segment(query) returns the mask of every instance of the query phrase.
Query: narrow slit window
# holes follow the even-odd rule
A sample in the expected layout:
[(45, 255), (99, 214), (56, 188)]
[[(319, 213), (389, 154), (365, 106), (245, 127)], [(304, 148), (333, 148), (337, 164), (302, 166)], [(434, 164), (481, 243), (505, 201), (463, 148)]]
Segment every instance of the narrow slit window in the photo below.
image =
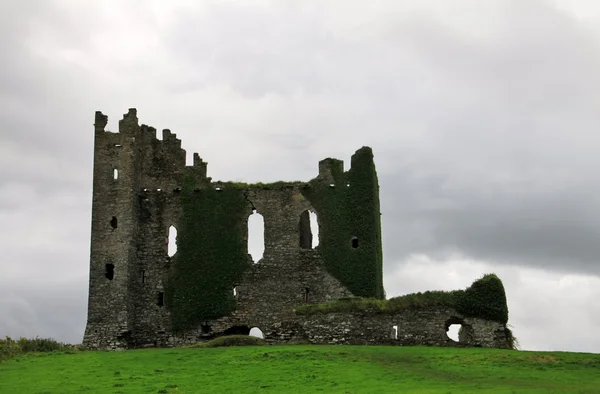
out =
[(172, 257), (176, 254), (177, 250), (177, 230), (173, 225), (169, 227), (167, 242), (167, 251), (168, 257)]
[(118, 179), (119, 174), (118, 169), (115, 168), (113, 171), (113, 179), (116, 180)]
[(159, 292), (158, 295), (157, 304), (159, 307), (163, 307), (164, 305), (164, 292)]
[(304, 288), (304, 303), (309, 303), (310, 299), (309, 295), (310, 293), (309, 288)]
[(254, 264), (258, 263), (263, 257), (265, 249), (265, 225), (263, 216), (254, 209), (253, 212), (248, 219), (248, 239), (247, 244), (248, 252), (251, 256)]
[(299, 242), (300, 248), (305, 249), (313, 249), (317, 247), (319, 243), (319, 233), (317, 215), (314, 211), (306, 210), (301, 213), (299, 223)]
[(352, 249), (353, 248), (355, 249), (359, 247), (359, 242), (358, 237), (353, 237), (351, 240)]
[(117, 229), (118, 225), (118, 221), (116, 217), (114, 216), (113, 216), (110, 222), (110, 224), (113, 229)]
[(114, 278), (114, 265), (112, 264), (106, 264), (105, 267), (105, 277), (109, 280), (113, 280)]
[(141, 282), (144, 283), (146, 282), (146, 274), (145, 270), (142, 270), (141, 273)]

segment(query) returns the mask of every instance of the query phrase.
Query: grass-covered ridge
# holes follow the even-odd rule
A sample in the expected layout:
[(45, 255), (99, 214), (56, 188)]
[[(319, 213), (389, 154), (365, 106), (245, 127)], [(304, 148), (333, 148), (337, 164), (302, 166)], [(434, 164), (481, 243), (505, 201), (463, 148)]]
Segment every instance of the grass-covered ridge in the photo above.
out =
[(296, 308), (296, 315), (308, 315), (318, 313), (369, 311), (381, 313), (393, 313), (411, 309), (417, 309), (431, 307), (450, 307), (467, 316), (476, 317), (497, 321), (506, 324), (508, 320), (508, 310), (505, 292), (501, 280), (494, 274), (487, 274), (475, 281), (471, 286), (464, 290), (446, 291), (429, 291), (422, 293), (415, 293), (384, 300), (369, 298), (350, 298), (321, 304), (305, 305)]
[(7, 335), (4, 339), (0, 338), (0, 361), (1, 361), (16, 357), (25, 353), (38, 352), (72, 351), (79, 348), (71, 345), (62, 343), (50, 338), (25, 338), (13, 339)]
[(207, 348), (150, 349), (119, 352), (91, 351), (67, 353), (38, 353), (23, 355), (15, 359), (0, 363), (0, 393), (44, 393), (51, 394), (88, 393), (234, 393), (238, 394), (264, 392), (269, 393), (444, 393), (597, 393), (600, 386), (600, 355), (594, 354), (550, 352), (518, 352), (495, 349), (469, 349), (391, 346), (254, 346)]
[(202, 342), (189, 346), (195, 348), (209, 348), (220, 347), (243, 346), (261, 346), (265, 345), (264, 339), (252, 336), (246, 335), (231, 335), (227, 336), (221, 336), (206, 342)]

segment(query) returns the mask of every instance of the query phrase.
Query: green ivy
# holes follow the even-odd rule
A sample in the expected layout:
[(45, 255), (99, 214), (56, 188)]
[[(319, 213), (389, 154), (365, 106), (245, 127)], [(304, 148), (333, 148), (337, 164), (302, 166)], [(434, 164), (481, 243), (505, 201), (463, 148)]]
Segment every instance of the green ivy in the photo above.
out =
[(506, 324), (508, 320), (508, 310), (505, 292), (501, 280), (494, 274), (487, 274), (474, 282), (471, 286), (464, 290), (446, 291), (429, 291), (422, 293), (415, 293), (392, 298), (388, 300), (355, 297), (321, 304), (303, 305), (295, 309), (297, 315), (308, 315), (318, 313), (369, 311), (381, 313), (393, 313), (411, 309), (418, 309), (434, 307), (450, 307), (455, 309), (463, 315), (491, 320)]
[(233, 294), (233, 287), (240, 280), (243, 273), (249, 266), (244, 238), (245, 215), (248, 209), (248, 203), (243, 193), (235, 189), (214, 190), (210, 188), (194, 190), (193, 182), (189, 182), (181, 191), (181, 201), (182, 211), (177, 235), (177, 252), (173, 259), (166, 292), (166, 302), (171, 312), (172, 322), (174, 331), (180, 331), (196, 327), (204, 321), (222, 317), (232, 312), (235, 308), (235, 300)]
[(505, 291), (502, 281), (494, 274), (487, 274), (480, 279), (475, 281), (470, 287), (465, 290), (461, 297), (458, 297), (456, 307), (457, 311), (465, 315), (476, 317), (507, 323), (508, 319), (508, 309)]
[[(317, 211), (319, 223), (319, 244), (318, 249), (323, 259), (326, 269), (356, 296), (383, 299), (384, 295), (382, 275), (382, 255), (380, 213), (378, 181), (371, 148), (363, 147), (352, 156), (351, 169), (347, 172), (333, 171), (334, 187), (331, 187), (329, 182), (318, 178), (310, 182), (310, 187), (302, 189), (302, 193)], [(352, 248), (352, 237), (358, 237), (359, 248)]]

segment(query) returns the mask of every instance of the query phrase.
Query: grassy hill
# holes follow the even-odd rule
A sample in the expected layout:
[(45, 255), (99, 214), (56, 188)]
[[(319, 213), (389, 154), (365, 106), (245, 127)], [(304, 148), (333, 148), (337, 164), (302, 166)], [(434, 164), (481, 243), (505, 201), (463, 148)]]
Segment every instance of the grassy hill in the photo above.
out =
[(93, 351), (81, 352), (29, 353), (0, 363), (0, 393), (237, 393), (478, 393), (600, 393), (600, 355), (594, 354), (550, 352), (525, 352), (491, 349), (360, 346), (263, 346), (200, 348), (154, 349), (114, 352)]

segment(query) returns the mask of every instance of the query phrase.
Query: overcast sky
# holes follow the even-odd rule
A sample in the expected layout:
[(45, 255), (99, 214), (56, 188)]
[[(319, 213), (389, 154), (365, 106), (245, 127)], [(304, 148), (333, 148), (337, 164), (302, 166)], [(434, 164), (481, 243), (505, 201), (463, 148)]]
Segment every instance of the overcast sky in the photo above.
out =
[(317, 175), (319, 160), (329, 156), (345, 160), (348, 169), (350, 155), (364, 144), (373, 147), (380, 182), (386, 291), (389, 297), (417, 291), (462, 289), (486, 272), (496, 272), (504, 282), (509, 302), (510, 322), (523, 349), (600, 352), (600, 4), (594, 0), (405, 0), (296, 0), (226, 1), (164, 0), (4, 0), (0, 6), (0, 335), (52, 337), (74, 343), (81, 341), (86, 321), (92, 181), (94, 111), (100, 110), (109, 116), (108, 128), (116, 132), (118, 121), (130, 106), (138, 109), (139, 122), (176, 131), (189, 155), (199, 152), (214, 180), (250, 181), (308, 180)]

